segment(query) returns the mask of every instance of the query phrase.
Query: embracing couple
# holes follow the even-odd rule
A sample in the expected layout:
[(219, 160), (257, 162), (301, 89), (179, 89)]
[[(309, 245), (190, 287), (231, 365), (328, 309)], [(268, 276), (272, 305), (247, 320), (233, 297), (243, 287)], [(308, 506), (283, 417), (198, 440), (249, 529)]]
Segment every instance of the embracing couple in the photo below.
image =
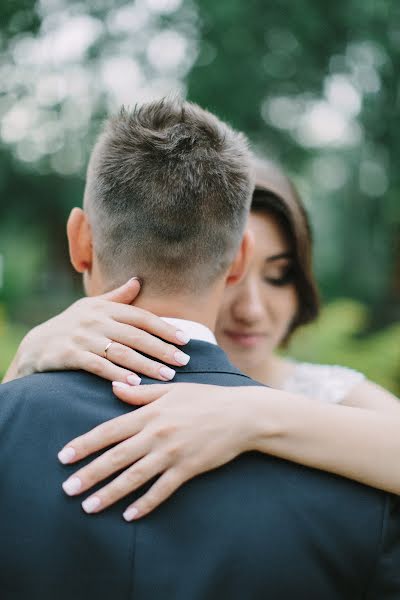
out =
[(400, 412), (396, 398), (351, 370), (295, 363), (272, 354), (299, 326), (317, 317), (318, 299), (311, 269), (311, 241), (307, 218), (296, 192), (284, 176), (270, 167), (256, 165), (244, 136), (194, 104), (167, 98), (120, 114), (107, 123), (94, 148), (88, 168), (83, 210), (73, 209), (67, 225), (72, 265), (82, 274), (88, 298), (29, 333), (0, 389), (0, 591), (2, 599), (63, 600), (143, 599), (150, 600), (399, 600), (400, 594), (400, 477), (398, 472)]

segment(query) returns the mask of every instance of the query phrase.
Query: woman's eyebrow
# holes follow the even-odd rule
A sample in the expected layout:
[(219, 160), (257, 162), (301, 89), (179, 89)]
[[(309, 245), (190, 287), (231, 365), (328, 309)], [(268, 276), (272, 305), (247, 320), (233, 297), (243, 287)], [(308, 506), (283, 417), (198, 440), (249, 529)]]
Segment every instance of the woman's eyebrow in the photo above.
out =
[(293, 254), (289, 252), (282, 252), (284, 253), (277, 254), (266, 258), (266, 262), (270, 262), (275, 261), (280, 259), (284, 259), (288, 258), (289, 259), (293, 258)]

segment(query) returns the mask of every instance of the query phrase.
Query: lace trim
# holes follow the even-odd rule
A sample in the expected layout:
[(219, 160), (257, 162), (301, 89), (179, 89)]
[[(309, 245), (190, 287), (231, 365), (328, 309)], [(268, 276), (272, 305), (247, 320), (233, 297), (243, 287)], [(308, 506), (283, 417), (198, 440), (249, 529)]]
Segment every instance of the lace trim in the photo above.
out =
[(352, 388), (366, 379), (362, 373), (346, 367), (333, 365), (322, 365), (307, 363), (295, 363), (295, 367), (292, 373), (284, 383), (281, 389), (293, 393), (297, 393), (309, 396), (320, 401), (335, 403), (340, 403), (345, 398)]

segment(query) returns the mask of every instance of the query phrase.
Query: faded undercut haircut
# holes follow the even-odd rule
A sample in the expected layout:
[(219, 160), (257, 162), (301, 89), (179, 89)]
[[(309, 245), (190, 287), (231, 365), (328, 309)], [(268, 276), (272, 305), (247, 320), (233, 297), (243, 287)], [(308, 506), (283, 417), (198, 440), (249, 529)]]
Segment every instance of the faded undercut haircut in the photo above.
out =
[(240, 245), (250, 206), (254, 185), (250, 155), (246, 138), (198, 105), (175, 98), (167, 98), (137, 107), (130, 111), (122, 109), (118, 115), (108, 120), (93, 150), (88, 168), (85, 195), (85, 207), (92, 227), (94, 251), (99, 261), (100, 268), (110, 288), (121, 283), (133, 275), (142, 277), (147, 288), (164, 293), (200, 292), (210, 286), (229, 267)]

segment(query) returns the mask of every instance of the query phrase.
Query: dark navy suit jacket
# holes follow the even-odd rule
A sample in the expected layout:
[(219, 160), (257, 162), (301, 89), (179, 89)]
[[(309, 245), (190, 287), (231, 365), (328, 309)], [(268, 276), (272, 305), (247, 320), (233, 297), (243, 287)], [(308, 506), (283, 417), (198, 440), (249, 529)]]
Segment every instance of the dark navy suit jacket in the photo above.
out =
[[(113, 396), (109, 382), (82, 372), (55, 372), (31, 376), (0, 386), (0, 599), (5, 600), (395, 600), (400, 600), (400, 520), (398, 499), (348, 480), (254, 452), (244, 454), (225, 466), (190, 480), (166, 502), (147, 517), (128, 525), (121, 516), (124, 509), (139, 493), (130, 496), (104, 512), (89, 516), (81, 510), (82, 497), (69, 498), (62, 491), (61, 484), (78, 466), (61, 466), (56, 454), (67, 442), (102, 422), (132, 410)], [(193, 341), (186, 347), (192, 361), (177, 372), (176, 381), (216, 384), (223, 386), (251, 386), (256, 384), (233, 367), (221, 349), (205, 342)]]

